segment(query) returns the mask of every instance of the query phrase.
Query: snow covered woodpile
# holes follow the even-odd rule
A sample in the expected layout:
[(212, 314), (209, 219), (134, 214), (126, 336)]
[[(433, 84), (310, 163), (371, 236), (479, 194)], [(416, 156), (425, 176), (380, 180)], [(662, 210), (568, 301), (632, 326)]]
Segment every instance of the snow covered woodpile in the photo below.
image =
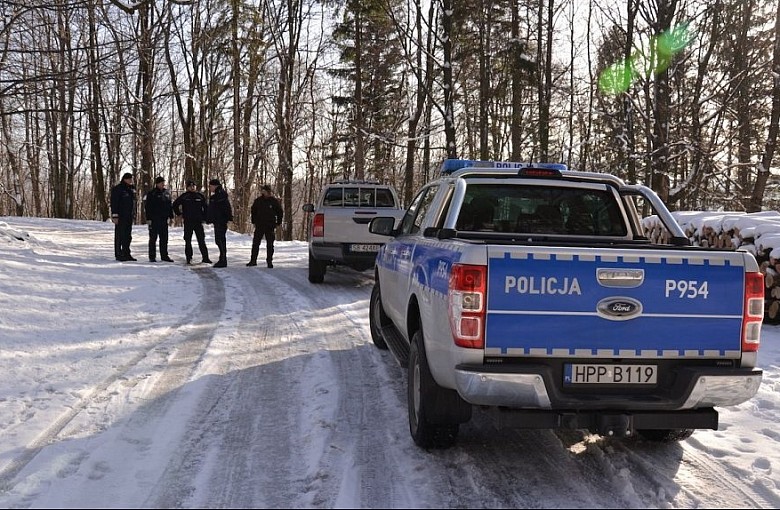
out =
[[(765, 297), (765, 319), (770, 322), (780, 322), (780, 212), (766, 211), (756, 213), (697, 211), (679, 211), (671, 213), (693, 244), (699, 246), (734, 250), (739, 249), (748, 251), (755, 256), (765, 277), (766, 292)], [(641, 220), (645, 234), (652, 242), (662, 244), (668, 242), (669, 234), (656, 215), (652, 215)]]

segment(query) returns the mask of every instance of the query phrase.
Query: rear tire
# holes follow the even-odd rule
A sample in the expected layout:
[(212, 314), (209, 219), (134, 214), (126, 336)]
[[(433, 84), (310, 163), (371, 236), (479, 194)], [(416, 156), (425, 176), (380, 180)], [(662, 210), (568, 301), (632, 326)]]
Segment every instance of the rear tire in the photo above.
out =
[(695, 429), (641, 429), (636, 431), (642, 438), (648, 441), (665, 443), (669, 443), (681, 441), (688, 439), (693, 433)]
[[(412, 339), (408, 369), (408, 407), (410, 431), (415, 444), (424, 449), (437, 448), (449, 448), (457, 442), (460, 422), (469, 421), (471, 413), (471, 406), (464, 402), (455, 391), (443, 388), (436, 383), (430, 371), (424, 347), (422, 331), (418, 330)], [(461, 412), (461, 416), (449, 415), (452, 411)]]
[(381, 301), (380, 287), (377, 280), (372, 290), (370, 301), (370, 313), (369, 317), (371, 336), (374, 344), (378, 349), (385, 350), (389, 349), (382, 334), (381, 328), (390, 325), (390, 320), (385, 313)]
[(326, 270), (326, 263), (322, 261), (316, 260), (309, 251), (308, 268), (308, 280), (312, 283), (316, 284), (323, 283)]

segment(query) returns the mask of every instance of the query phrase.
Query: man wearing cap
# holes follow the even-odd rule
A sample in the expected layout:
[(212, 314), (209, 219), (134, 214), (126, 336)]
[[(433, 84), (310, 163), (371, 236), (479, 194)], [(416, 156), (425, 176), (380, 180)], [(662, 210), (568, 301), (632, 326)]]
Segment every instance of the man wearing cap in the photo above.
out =
[(133, 185), (133, 175), (130, 173), (124, 173), (119, 183), (112, 188), (110, 198), (111, 219), (115, 226), (115, 236), (114, 240), (115, 250), (115, 257), (117, 261), (135, 261), (130, 252), (130, 246), (132, 239), (132, 228), (136, 213), (136, 203), (135, 188)]
[(233, 221), (232, 208), (227, 193), (223, 188), (218, 178), (209, 180), (209, 189), (210, 193), (207, 211), (207, 223), (213, 224), (215, 241), (220, 252), (219, 259), (212, 267), (218, 268), (227, 267), (226, 250), (227, 243), (226, 238), (227, 226), (228, 222)]
[(281, 224), (283, 217), (283, 211), (279, 200), (273, 196), (272, 190), (269, 185), (262, 185), (260, 195), (253, 203), (251, 210), (251, 221), (255, 226), (250, 259), (246, 266), (256, 266), (259, 252), (259, 247), (264, 236), (266, 240), (266, 260), (268, 268), (273, 268), (272, 260), (274, 251), (275, 229)]
[(183, 217), (186, 263), (190, 265), (193, 254), (193, 251), (191, 239), (194, 231), (197, 240), (203, 263), (211, 263), (208, 254), (208, 250), (205, 241), (205, 236), (203, 223), (206, 219), (207, 207), (207, 202), (205, 197), (202, 193), (198, 192), (196, 183), (189, 179), (186, 183), (186, 192), (178, 197), (173, 203), (173, 208), (175, 215)]
[(145, 210), (149, 232), (149, 262), (156, 262), (157, 241), (159, 237), (159, 242), (160, 260), (168, 262), (174, 262), (168, 255), (167, 247), (168, 245), (168, 226), (171, 224), (174, 217), (170, 192), (165, 187), (165, 179), (159, 175), (155, 180), (155, 187), (148, 192), (144, 198), (145, 204)]

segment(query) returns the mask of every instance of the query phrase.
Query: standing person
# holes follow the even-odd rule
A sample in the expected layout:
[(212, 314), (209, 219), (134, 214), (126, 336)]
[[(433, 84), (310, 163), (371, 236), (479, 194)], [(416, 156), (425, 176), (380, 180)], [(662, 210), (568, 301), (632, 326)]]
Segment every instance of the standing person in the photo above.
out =
[(209, 189), (210, 193), (207, 211), (207, 223), (214, 224), (214, 233), (215, 241), (220, 253), (219, 260), (212, 266), (216, 268), (227, 267), (226, 251), (227, 245), (226, 238), (227, 226), (228, 222), (233, 221), (232, 208), (227, 193), (223, 188), (218, 178), (209, 180)]
[(256, 266), (259, 249), (263, 236), (266, 240), (266, 260), (268, 268), (273, 268), (272, 260), (274, 251), (275, 229), (281, 224), (283, 217), (283, 211), (279, 200), (273, 196), (272, 189), (268, 184), (261, 187), (260, 196), (254, 202), (251, 208), (251, 220), (255, 227), (252, 245), (250, 261), (245, 265), (250, 266)]
[(208, 250), (205, 241), (205, 235), (203, 223), (206, 219), (207, 209), (207, 202), (206, 198), (202, 193), (198, 192), (196, 183), (189, 179), (186, 183), (186, 192), (178, 197), (173, 203), (173, 207), (174, 213), (178, 216), (183, 216), (184, 228), (185, 251), (186, 263), (190, 265), (193, 254), (192, 242), (192, 236), (194, 231), (197, 240), (203, 263), (211, 263), (208, 254)]
[(138, 259), (133, 258), (130, 251), (130, 246), (132, 239), (132, 228), (136, 213), (136, 203), (135, 188), (133, 184), (133, 175), (130, 173), (124, 173), (119, 183), (112, 188), (110, 199), (111, 217), (112, 221), (115, 225), (115, 257), (117, 261), (135, 261)]
[(168, 255), (167, 247), (168, 245), (168, 228), (174, 217), (170, 192), (165, 187), (165, 179), (159, 175), (155, 180), (155, 187), (148, 192), (144, 198), (145, 204), (145, 209), (149, 231), (149, 262), (156, 262), (157, 241), (159, 237), (159, 242), (160, 260), (168, 262), (174, 262)]

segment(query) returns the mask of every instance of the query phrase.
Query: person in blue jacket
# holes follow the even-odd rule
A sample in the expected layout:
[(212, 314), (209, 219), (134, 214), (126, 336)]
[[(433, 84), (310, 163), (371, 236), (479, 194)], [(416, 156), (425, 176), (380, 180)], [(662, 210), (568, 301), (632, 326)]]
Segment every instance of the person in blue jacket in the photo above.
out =
[(130, 173), (124, 173), (119, 183), (112, 188), (110, 198), (111, 219), (115, 226), (114, 246), (115, 248), (115, 257), (117, 261), (134, 261), (138, 259), (132, 258), (130, 247), (132, 239), (132, 228), (136, 215), (136, 201), (135, 188), (133, 184), (133, 175)]
[(159, 244), (160, 260), (167, 262), (173, 262), (168, 253), (168, 227), (172, 223), (174, 216), (170, 192), (165, 187), (165, 179), (159, 175), (155, 180), (155, 187), (148, 192), (144, 198), (145, 204), (145, 210), (149, 232), (149, 236), (148, 253), (150, 262), (156, 262), (157, 242), (159, 237)]
[(268, 185), (261, 186), (260, 196), (253, 203), (251, 210), (251, 220), (255, 227), (252, 244), (250, 260), (246, 265), (249, 266), (256, 266), (259, 249), (263, 236), (266, 240), (266, 262), (268, 268), (273, 268), (273, 260), (275, 236), (275, 230), (282, 223), (283, 217), (283, 210), (278, 199), (273, 196), (272, 188)]
[(186, 192), (178, 197), (173, 203), (173, 208), (175, 215), (183, 217), (186, 263), (190, 265), (193, 254), (192, 239), (193, 232), (195, 234), (200, 252), (202, 257), (202, 263), (211, 263), (208, 253), (208, 249), (205, 240), (205, 235), (203, 223), (206, 219), (207, 209), (207, 202), (206, 198), (202, 193), (198, 192), (196, 183), (192, 180), (186, 180)]
[(226, 235), (228, 223), (233, 220), (232, 208), (227, 193), (223, 188), (218, 179), (210, 179), (209, 184), (210, 197), (207, 212), (207, 223), (213, 224), (215, 241), (220, 252), (219, 259), (212, 267), (218, 268), (227, 267), (227, 259), (226, 255), (227, 249)]

